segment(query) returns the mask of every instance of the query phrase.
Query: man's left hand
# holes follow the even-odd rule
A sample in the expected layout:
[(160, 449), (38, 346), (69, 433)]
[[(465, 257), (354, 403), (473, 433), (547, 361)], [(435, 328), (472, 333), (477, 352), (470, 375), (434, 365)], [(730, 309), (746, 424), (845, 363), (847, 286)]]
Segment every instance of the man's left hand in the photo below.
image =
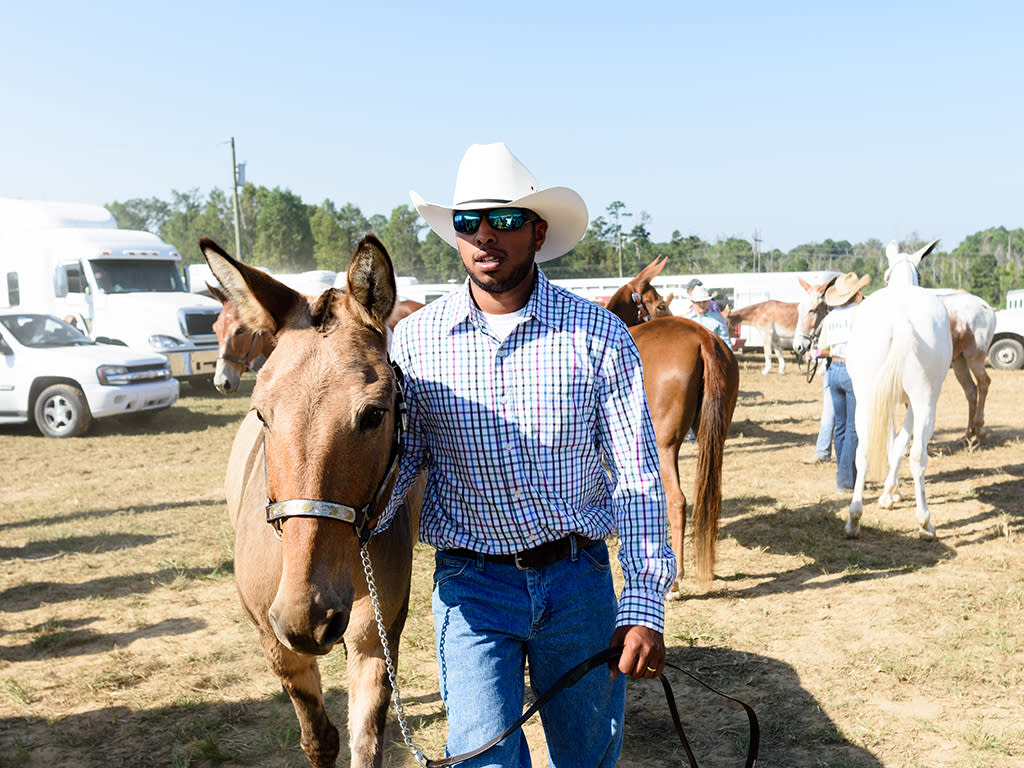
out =
[(616, 679), (620, 672), (635, 678), (654, 678), (659, 676), (664, 668), (666, 652), (662, 633), (641, 625), (633, 625), (616, 628), (609, 646), (623, 645), (623, 650), (616, 666), (609, 662), (611, 679)]

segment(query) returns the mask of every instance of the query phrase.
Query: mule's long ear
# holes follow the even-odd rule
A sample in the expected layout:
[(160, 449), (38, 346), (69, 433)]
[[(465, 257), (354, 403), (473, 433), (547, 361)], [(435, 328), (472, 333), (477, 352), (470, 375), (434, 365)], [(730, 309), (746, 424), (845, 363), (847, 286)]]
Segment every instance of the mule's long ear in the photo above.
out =
[(911, 257), (915, 264), (919, 264), (921, 260), (932, 252), (940, 241), (941, 238), (934, 240), (914, 253)]
[(661, 273), (667, 263), (667, 257), (659, 254), (652, 262), (642, 269), (637, 276), (638, 282), (641, 292), (647, 288), (651, 280)]
[(223, 292), (221, 289), (207, 282), (205, 284), (212, 296), (223, 304), (230, 300)]
[(227, 297), (234, 302), (243, 325), (250, 330), (276, 334), (288, 316), (299, 302), (306, 303), (300, 294), (261, 271), (238, 261), (230, 256), (210, 238), (202, 238), (199, 244), (208, 264), (222, 286)]
[(396, 282), (393, 265), (385, 247), (373, 234), (368, 234), (360, 241), (347, 271), (348, 294), (364, 309), (374, 324), (382, 329), (394, 306), (397, 296)]
[(899, 257), (899, 245), (896, 240), (892, 240), (887, 245), (885, 251), (887, 259), (890, 265)]

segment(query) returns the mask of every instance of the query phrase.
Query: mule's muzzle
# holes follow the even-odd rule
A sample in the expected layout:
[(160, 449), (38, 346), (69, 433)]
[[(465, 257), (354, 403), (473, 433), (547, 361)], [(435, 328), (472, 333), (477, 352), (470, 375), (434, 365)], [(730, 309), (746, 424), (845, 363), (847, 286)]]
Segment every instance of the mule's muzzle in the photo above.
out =
[(279, 609), (277, 600), (269, 610), (269, 621), (278, 640), (284, 646), (297, 653), (320, 656), (328, 654), (342, 638), (347, 628), (350, 615), (350, 606), (335, 605), (325, 606), (316, 601), (306, 604), (306, 610), (295, 609), (293, 602), (288, 609)]

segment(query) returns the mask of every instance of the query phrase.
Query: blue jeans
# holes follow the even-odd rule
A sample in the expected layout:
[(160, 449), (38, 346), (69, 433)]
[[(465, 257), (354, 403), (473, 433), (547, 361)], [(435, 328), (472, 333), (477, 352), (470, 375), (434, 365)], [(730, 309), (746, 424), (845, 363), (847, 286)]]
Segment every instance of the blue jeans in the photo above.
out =
[[(605, 542), (593, 542), (573, 555), (541, 569), (524, 569), (436, 552), (433, 603), (440, 688), (445, 704), (449, 727), (446, 757), (477, 749), (513, 723), (523, 712), (527, 663), (532, 691), (539, 697), (567, 670), (608, 646), (614, 627), (617, 604)], [(551, 768), (586, 766), (609, 768), (615, 765), (622, 747), (626, 676), (611, 681), (605, 666), (589, 672), (577, 684), (560, 692), (540, 711)], [(458, 765), (462, 768), (530, 768), (529, 746), (521, 729), (481, 755)]]
[(837, 465), (836, 480), (837, 488), (841, 490), (852, 490), (856, 476), (855, 467), (855, 459), (858, 441), (855, 425), (855, 414), (856, 402), (850, 377), (846, 365), (842, 363), (832, 362), (830, 371), (829, 384), (835, 419), (834, 444)]
[(815, 448), (815, 457), (823, 461), (830, 461), (835, 422), (834, 408), (829, 386), (829, 368), (825, 366), (823, 377), (823, 403), (819, 431)]

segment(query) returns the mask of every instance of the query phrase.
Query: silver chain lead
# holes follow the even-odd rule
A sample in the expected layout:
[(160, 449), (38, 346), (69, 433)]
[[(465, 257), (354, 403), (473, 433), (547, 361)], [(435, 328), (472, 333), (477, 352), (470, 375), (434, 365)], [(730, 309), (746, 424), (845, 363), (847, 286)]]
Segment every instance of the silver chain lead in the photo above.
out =
[(382, 647), (387, 672), (392, 691), (392, 695), (397, 719), (405, 746), (423, 768), (427, 766), (426, 757), (417, 747), (411, 737), (411, 733), (406, 721), (404, 708), (398, 687), (396, 671), (391, 657), (371, 564), (368, 552), (368, 544), (360, 547), (360, 555)]

